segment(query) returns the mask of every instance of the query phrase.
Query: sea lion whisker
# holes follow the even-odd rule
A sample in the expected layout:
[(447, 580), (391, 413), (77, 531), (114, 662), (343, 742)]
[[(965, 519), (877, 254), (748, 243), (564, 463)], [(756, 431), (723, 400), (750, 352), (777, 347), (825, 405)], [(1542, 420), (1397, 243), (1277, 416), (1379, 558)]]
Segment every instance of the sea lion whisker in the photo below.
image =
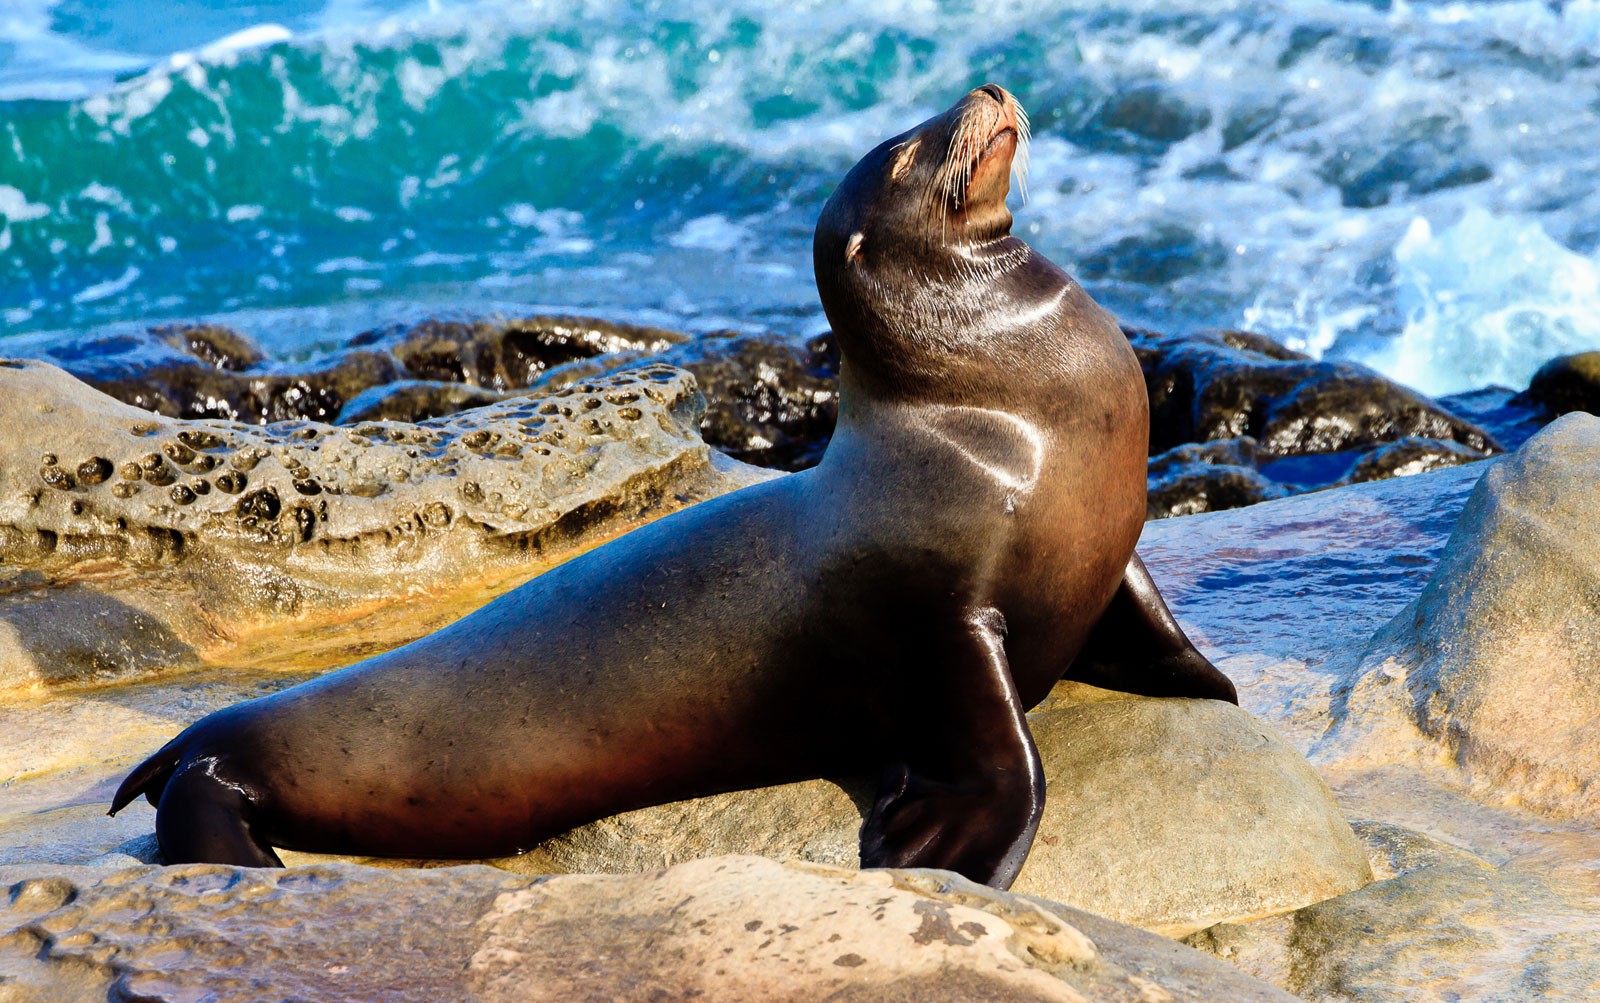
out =
[(1013, 99), (1011, 105), (1015, 114), (1017, 126), (1017, 146), (1013, 161), (1013, 172), (1017, 179), (1019, 195), (1024, 204), (1029, 199), (1028, 182), (1030, 159), (1031, 125), (1025, 109)]

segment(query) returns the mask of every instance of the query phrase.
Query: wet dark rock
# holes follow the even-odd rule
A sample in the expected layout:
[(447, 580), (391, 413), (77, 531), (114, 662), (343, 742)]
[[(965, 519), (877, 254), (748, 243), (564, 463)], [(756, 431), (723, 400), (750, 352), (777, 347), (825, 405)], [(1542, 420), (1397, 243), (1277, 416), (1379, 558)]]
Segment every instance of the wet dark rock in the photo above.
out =
[[(691, 371), (709, 403), (700, 430), (708, 443), (744, 462), (784, 470), (805, 469), (819, 461), (837, 421), (838, 352), (830, 334), (804, 341), (773, 334), (746, 335), (735, 332), (714, 332), (680, 344), (656, 355), (618, 360), (617, 369), (653, 363), (673, 365)], [(588, 368), (570, 367), (550, 374), (539, 386), (546, 389), (589, 376)]]
[(531, 387), (545, 371), (572, 362), (625, 351), (658, 352), (688, 339), (684, 334), (663, 329), (613, 323), (585, 317), (556, 315), (501, 319), (428, 319), (417, 323), (392, 325), (363, 333), (350, 341), (349, 348), (374, 348), (387, 350), (412, 377), (423, 380), (459, 383), (496, 390)]
[(497, 402), (515, 394), (515, 391), (499, 391), (463, 383), (425, 380), (401, 380), (396, 382), (367, 389), (346, 403), (335, 420), (337, 424), (354, 424), (367, 421), (403, 421), (414, 422), (446, 416), (467, 409)]
[(1185, 444), (1166, 451), (1150, 460), (1148, 477), (1147, 518), (1154, 519), (1241, 507), (1288, 495), (1290, 490), (1264, 476), (1257, 468), (1256, 440), (1242, 436), (1238, 439)]
[(1313, 360), (1259, 335), (1233, 331), (1210, 331), (1188, 336), (1167, 336), (1139, 330), (1126, 331), (1140, 359), (1150, 396), (1153, 453), (1182, 444), (1251, 436), (1262, 454), (1281, 456), (1336, 452), (1415, 436), (1459, 443), (1486, 455), (1502, 449), (1488, 432), (1442, 409), (1430, 399), (1356, 363)]
[(1364, 454), (1340, 483), (1356, 483), (1412, 475), (1484, 459), (1486, 454), (1457, 443), (1416, 437), (1406, 437), (1394, 442), (1380, 446)]
[(629, 348), (608, 355), (579, 359), (549, 369), (534, 381), (531, 389), (543, 392), (561, 389), (600, 375), (653, 364), (667, 364), (691, 371), (708, 402), (700, 428), (705, 441), (741, 461), (777, 469), (798, 470), (814, 465), (820, 458), (836, 422), (838, 355), (830, 334), (805, 341), (773, 333), (751, 334), (723, 331), (698, 336), (655, 353)]
[(1153, 518), (1238, 507), (1287, 495), (1362, 481), (1407, 475), (1480, 459), (1502, 450), (1492, 433), (1449, 409), (1360, 365), (1314, 360), (1261, 335), (1237, 331), (1210, 331), (1188, 336), (1168, 336), (1140, 330), (1126, 330), (1145, 374), (1151, 409), (1151, 451), (1148, 513)]
[[(268, 360), (247, 335), (217, 324), (148, 327), (126, 324), (40, 343), (28, 354), (63, 368), (116, 399), (171, 417), (264, 423), (300, 419), (332, 421), (362, 392), (410, 378), (498, 390), (525, 388), (550, 369), (575, 361), (623, 351), (657, 352), (687, 339), (685, 334), (565, 315), (504, 318), (433, 318), (371, 330), (355, 337), (345, 348), (298, 363)], [(442, 393), (420, 402), (418, 412), (384, 414), (404, 421), (435, 417), (497, 399), (462, 393), (457, 407), (422, 413), (443, 403)]]
[(183, 352), (201, 359), (217, 368), (230, 371), (241, 371), (265, 362), (267, 356), (248, 336), (225, 326), (210, 324), (177, 324), (151, 328), (150, 333)]
[(375, 352), (346, 353), (293, 366), (271, 363), (245, 334), (217, 325), (171, 325), (152, 327), (126, 324), (35, 342), (28, 350), (29, 356), (57, 365), (116, 399), (171, 417), (227, 419), (257, 423), (294, 418), (330, 419), (349, 397), (365, 388), (398, 379), (404, 373), (392, 358)]
[(1552, 417), (1578, 410), (1600, 415), (1600, 351), (1592, 351), (1558, 357), (1546, 363), (1534, 375), (1527, 391), (1513, 398), (1513, 403), (1538, 406), (1547, 410)]

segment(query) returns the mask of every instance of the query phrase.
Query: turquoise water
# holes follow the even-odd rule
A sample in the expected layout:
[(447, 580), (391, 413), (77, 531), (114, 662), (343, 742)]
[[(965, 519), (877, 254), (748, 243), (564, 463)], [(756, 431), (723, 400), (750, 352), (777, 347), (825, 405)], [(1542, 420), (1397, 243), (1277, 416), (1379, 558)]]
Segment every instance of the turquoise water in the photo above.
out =
[(1166, 327), (1248, 325), (1313, 353), (1360, 359), (1435, 394), (1496, 382), (1518, 385), (1550, 355), (1600, 343), (1600, 0), (1477, 2), (966, 2), (694, 3), (362, 2), (230, 4), (220, 0), (5, 0), (0, 5), (0, 331), (16, 333), (126, 319), (396, 300), (465, 304), (522, 300), (686, 326), (820, 327), (810, 273), (810, 227), (832, 184), (858, 155), (988, 79), (1012, 88), (1034, 116), (1032, 202), (1017, 210), (1019, 230), (1129, 320)]

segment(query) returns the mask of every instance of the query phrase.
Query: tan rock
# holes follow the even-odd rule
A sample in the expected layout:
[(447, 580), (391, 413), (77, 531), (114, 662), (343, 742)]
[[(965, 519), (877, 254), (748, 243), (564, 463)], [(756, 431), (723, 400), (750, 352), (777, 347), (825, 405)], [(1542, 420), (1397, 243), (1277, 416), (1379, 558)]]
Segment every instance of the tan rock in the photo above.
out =
[(1409, 723), (1448, 752), (1480, 793), (1558, 814), (1600, 818), (1600, 608), (1600, 422), (1600, 418), (1574, 412), (1552, 424), (1483, 476), (1469, 499), (1439, 563), (1422, 594), (1375, 636), (1349, 699), (1351, 714), (1345, 728), (1370, 744), (1385, 740), (1385, 714), (1400, 728)]
[[(259, 425), (167, 418), (115, 401), (47, 364), (6, 360), (0, 371), (0, 569), (0, 688), (112, 678), (218, 661), (233, 665), (275, 660), (327, 666), (409, 640), (466, 611), (439, 598), (468, 593), (467, 608), (590, 545), (685, 504), (772, 475), (713, 457), (696, 428), (704, 405), (689, 373), (661, 366), (599, 378), (538, 398), (520, 397), (423, 424), (372, 422), (346, 428), (304, 421)], [(391, 616), (380, 628), (318, 633), (317, 626), (345, 626), (418, 598), (430, 600), (426, 613)]]
[(1364, 889), (1262, 922), (1220, 925), (1188, 937), (1185, 943), (1236, 965), (1242, 970), (1311, 1000), (1347, 1000), (1356, 1003), (1453, 1003), (1464, 1000), (1593, 1000), (1600, 991), (1600, 927), (1592, 913), (1574, 908), (1549, 872), (1512, 863), (1497, 867), (1471, 853), (1396, 825), (1363, 826), (1375, 855), (1388, 859), (1402, 869)]
[(820, 867), (789, 867), (758, 858), (722, 857), (634, 876), (567, 876), (531, 881), (479, 866), (428, 871), (382, 871), (337, 864), (284, 872), (197, 866), (99, 871), (83, 868), (0, 868), (0, 981), (8, 1000), (44, 1003), (111, 996), (154, 1001), (296, 999), (367, 1001), (380, 998), (504, 1001), (674, 1000), (1065, 1001), (1278, 1003), (1292, 998), (1185, 947), (1067, 909), (993, 891), (940, 872), (852, 872)]
[[(1234, 706), (1211, 701), (1140, 699), (1066, 683), (1030, 720), (1048, 778), (1046, 810), (1035, 844), (1013, 891), (1038, 895), (1157, 932), (1181, 935), (1217, 922), (1288, 911), (1360, 887), (1372, 879), (1367, 857), (1325, 786), (1301, 757), (1266, 727)], [(636, 811), (590, 824), (498, 865), (525, 872), (623, 872), (662, 867), (687, 859), (726, 853), (759, 853), (779, 859), (857, 865), (861, 813), (871, 805), (873, 782), (859, 779), (839, 783), (823, 780), (705, 798)]]

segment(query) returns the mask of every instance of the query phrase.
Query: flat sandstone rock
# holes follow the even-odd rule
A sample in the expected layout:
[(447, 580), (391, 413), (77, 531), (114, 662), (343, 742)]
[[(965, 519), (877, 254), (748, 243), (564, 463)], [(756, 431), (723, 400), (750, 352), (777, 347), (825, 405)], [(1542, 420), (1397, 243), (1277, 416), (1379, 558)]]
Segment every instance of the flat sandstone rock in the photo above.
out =
[(631, 877), (584, 875), (531, 880), (480, 867), (401, 873), (334, 864), (286, 872), (199, 866), (101, 871), (84, 868), (0, 868), (0, 982), (7, 1000), (48, 1003), (100, 998), (228, 1003), (263, 999), (552, 1001), (677, 1000), (993, 1001), (1289, 1003), (1293, 998), (1188, 948), (1058, 906), (1000, 893), (937, 871), (850, 872), (815, 866), (787, 866), (754, 857), (721, 857)]

